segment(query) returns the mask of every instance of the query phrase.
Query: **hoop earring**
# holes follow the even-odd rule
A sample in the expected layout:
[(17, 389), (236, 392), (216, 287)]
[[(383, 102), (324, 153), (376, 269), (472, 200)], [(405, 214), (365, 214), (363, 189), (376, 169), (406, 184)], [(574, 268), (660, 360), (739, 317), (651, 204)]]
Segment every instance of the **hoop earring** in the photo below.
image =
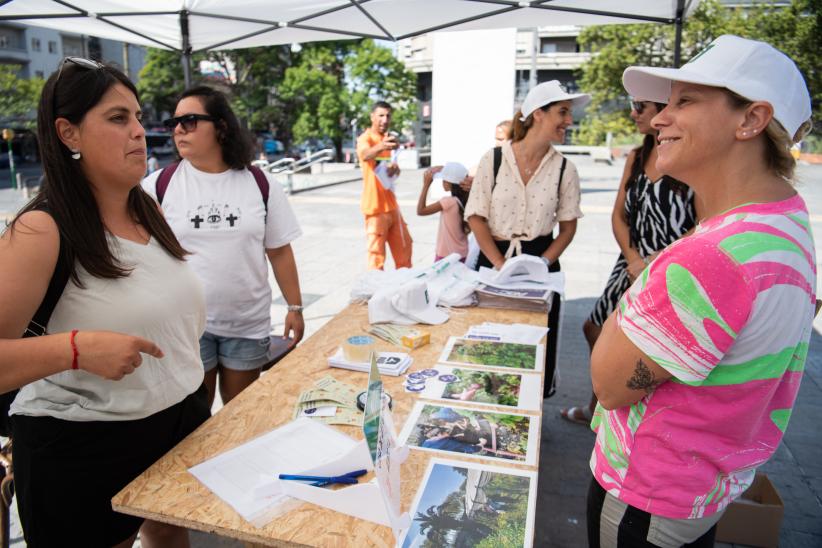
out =
[(71, 155), (72, 159), (77, 160), (81, 159), (81, 154), (79, 150), (72, 150), (72, 154)]

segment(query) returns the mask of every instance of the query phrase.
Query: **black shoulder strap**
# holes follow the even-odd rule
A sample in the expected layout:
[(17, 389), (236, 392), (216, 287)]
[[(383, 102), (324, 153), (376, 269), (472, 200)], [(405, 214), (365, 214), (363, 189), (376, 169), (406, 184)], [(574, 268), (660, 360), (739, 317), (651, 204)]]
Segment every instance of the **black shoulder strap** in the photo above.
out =
[(493, 170), (492, 193), (496, 185), (498, 173), (500, 169), (501, 165), (502, 155), (501, 147), (494, 147), (493, 154)]
[(557, 206), (559, 206), (559, 197), (561, 194), (561, 187), (565, 169), (566, 169), (567, 158), (563, 157), (559, 178), (558, 185), (558, 195)]
[(248, 169), (253, 175), (262, 196), (263, 204), (267, 216), (268, 209), (269, 187), (269, 182), (263, 171), (259, 167), (251, 165)]
[(171, 179), (174, 173), (181, 162), (175, 162), (162, 169), (155, 183), (155, 194), (157, 198), (157, 202), (162, 206), (163, 199)]
[[(65, 256), (65, 246), (61, 233), (59, 251), (56, 265), (51, 277), (46, 293), (40, 305), (22, 336), (24, 338), (44, 335), (46, 331), (46, 327), (55, 308), (68, 282), (70, 275)], [(46, 207), (40, 208), (48, 212)]]

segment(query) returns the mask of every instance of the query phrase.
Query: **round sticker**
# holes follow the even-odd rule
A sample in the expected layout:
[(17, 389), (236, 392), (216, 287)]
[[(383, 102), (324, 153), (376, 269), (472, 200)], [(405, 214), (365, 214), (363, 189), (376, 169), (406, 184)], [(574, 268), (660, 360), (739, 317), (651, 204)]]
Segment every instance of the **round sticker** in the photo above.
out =
[(304, 409), (303, 412), (305, 415), (309, 415), (314, 414), (317, 410), (317, 408), (306, 408), (308, 409)]
[(438, 375), (440, 373), (435, 369), (426, 369), (418, 372), (426, 377), (434, 377)]
[(413, 392), (420, 392), (424, 390), (426, 385), (422, 384), (406, 384), (405, 387), (406, 391)]
[(423, 381), (429, 377), (421, 372), (414, 372), (407, 375), (407, 379), (412, 380), (420, 381), (421, 380)]
[(425, 378), (418, 379), (414, 378), (407, 378), (406, 381), (407, 384), (423, 384), (425, 383), (427, 379)]
[(446, 383), (451, 383), (457, 381), (458, 379), (455, 375), (449, 374), (443, 374), (438, 377), (439, 380)]

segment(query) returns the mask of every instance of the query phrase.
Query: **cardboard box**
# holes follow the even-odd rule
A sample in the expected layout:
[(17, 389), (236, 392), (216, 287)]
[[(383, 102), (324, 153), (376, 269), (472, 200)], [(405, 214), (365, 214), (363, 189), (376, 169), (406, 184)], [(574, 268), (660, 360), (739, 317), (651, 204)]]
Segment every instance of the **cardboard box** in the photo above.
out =
[(777, 490), (764, 473), (757, 473), (751, 486), (735, 501), (729, 505), (724, 514), (717, 524), (716, 541), (721, 542), (747, 545), (766, 548), (777, 548), (779, 541), (779, 535), (784, 512), (784, 504)]

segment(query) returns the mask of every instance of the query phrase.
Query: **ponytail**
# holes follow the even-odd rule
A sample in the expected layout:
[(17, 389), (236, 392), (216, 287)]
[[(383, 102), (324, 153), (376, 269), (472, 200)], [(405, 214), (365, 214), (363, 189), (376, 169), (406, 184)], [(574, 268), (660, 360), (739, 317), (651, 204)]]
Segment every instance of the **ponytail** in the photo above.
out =
[(511, 141), (513, 142), (517, 142), (523, 139), (526, 135), (528, 131), (533, 124), (533, 114), (529, 115), (524, 122), (521, 120), (522, 114), (521, 110), (517, 110), (512, 120), (512, 124), (510, 133)]

